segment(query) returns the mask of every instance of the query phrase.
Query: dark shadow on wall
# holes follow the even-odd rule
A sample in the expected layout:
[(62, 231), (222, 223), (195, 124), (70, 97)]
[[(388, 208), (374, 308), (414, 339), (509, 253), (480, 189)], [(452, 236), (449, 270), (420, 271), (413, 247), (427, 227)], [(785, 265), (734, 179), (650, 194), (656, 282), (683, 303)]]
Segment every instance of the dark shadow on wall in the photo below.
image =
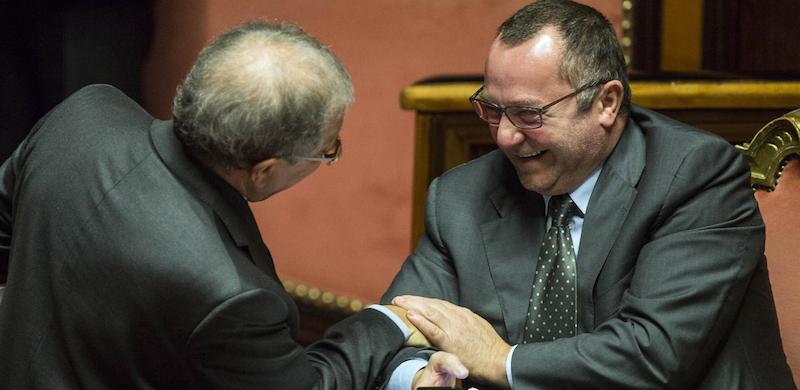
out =
[(152, 9), (154, 0), (63, 0), (55, 2), (47, 0), (0, 0), (0, 119), (0, 162), (5, 161), (39, 118), (70, 94), (88, 84), (103, 83), (114, 85), (141, 104), (142, 99), (141, 82), (141, 70), (153, 33)]

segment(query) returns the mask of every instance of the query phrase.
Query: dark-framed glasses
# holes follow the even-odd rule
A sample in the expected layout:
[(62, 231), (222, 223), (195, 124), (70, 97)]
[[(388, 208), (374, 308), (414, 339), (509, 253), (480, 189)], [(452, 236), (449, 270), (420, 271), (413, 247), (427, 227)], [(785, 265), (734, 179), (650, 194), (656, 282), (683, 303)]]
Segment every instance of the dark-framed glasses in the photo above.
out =
[(571, 93), (541, 107), (519, 106), (514, 106), (502, 107), (496, 104), (483, 100), (479, 96), (484, 88), (483, 84), (469, 99), (475, 111), (481, 119), (492, 125), (499, 125), (503, 114), (505, 114), (508, 119), (515, 127), (525, 130), (540, 128), (543, 124), (542, 115), (551, 107), (586, 90), (608, 82), (606, 81), (595, 81), (584, 85), (576, 89)]
[(338, 161), (341, 157), (343, 148), (341, 139), (337, 137), (335, 143), (333, 152), (323, 154), (321, 157), (307, 157), (295, 156), (294, 158), (305, 161), (309, 161), (322, 162), (331, 165)]

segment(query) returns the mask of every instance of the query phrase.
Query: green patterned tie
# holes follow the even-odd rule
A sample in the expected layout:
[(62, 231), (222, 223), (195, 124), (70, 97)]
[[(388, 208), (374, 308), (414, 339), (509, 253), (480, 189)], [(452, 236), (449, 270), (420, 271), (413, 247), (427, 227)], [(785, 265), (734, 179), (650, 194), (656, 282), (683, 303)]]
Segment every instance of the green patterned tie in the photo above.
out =
[(523, 343), (551, 341), (561, 338), (574, 336), (577, 332), (577, 304), (576, 261), (569, 226), (572, 216), (582, 214), (568, 195), (564, 194), (552, 197), (548, 208), (552, 221), (541, 246), (534, 280), (532, 294), (526, 319)]

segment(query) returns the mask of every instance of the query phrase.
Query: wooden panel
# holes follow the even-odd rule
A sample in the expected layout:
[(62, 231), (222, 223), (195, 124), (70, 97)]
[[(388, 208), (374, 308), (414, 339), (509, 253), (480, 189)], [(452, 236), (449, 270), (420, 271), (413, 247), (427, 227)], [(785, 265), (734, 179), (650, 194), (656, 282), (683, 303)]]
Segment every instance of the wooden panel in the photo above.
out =
[(738, 72), (749, 74), (780, 75), (800, 76), (800, 51), (796, 48), (800, 40), (800, 24), (797, 19), (800, 15), (800, 2), (796, 0), (739, 0), (738, 31), (739, 40), (737, 47)]
[(736, 26), (738, 19), (738, 0), (704, 0), (703, 39), (703, 68), (723, 72), (733, 72), (736, 68), (736, 42), (738, 42), (738, 30)]
[(668, 72), (696, 72), (701, 70), (702, 56), (702, 13), (703, 9), (702, 2), (697, 1), (673, 0), (663, 0), (662, 4), (661, 59), (661, 70)]
[(631, 72), (640, 72), (648, 74), (654, 74), (660, 72), (661, 38), (661, 0), (631, 2), (633, 18), (630, 22), (632, 25), (632, 56), (630, 66)]

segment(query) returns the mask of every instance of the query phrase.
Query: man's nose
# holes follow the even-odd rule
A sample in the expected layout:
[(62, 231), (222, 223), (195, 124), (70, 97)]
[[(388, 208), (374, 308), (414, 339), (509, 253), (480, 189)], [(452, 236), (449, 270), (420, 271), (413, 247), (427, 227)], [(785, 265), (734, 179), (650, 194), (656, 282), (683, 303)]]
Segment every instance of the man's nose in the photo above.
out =
[(502, 115), (497, 126), (497, 133), (496, 142), (499, 147), (506, 147), (515, 145), (524, 142), (525, 136), (520, 129), (513, 125), (506, 115)]

